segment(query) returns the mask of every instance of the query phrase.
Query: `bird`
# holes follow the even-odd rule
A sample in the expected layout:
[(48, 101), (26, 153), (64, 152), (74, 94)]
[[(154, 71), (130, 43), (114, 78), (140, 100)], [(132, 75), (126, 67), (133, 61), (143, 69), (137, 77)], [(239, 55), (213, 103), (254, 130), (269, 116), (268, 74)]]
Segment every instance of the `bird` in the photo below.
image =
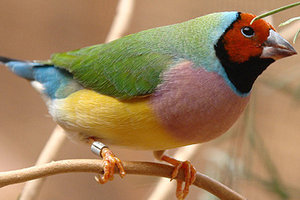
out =
[(253, 85), (258, 76), (271, 64), (279, 59), (297, 54), (296, 50), (279, 34), (272, 25), (262, 19), (251, 22), (256, 15), (234, 11), (212, 13), (180, 23), (155, 28), (128, 35), (108, 43), (99, 44), (67, 52), (53, 54), (49, 60), (26, 61), (1, 56), (0, 61), (13, 73), (28, 80), (31, 84), (41, 95), (54, 121), (63, 128), (71, 140), (84, 142), (91, 145), (92, 150), (104, 159), (104, 175), (98, 177), (98, 182), (105, 183), (113, 178), (115, 164), (119, 169), (121, 178), (126, 173), (120, 160), (107, 145), (114, 145), (139, 150), (148, 150), (153, 151), (156, 158), (176, 166), (171, 177), (176, 178), (179, 169), (183, 168), (185, 172), (185, 186), (182, 187), (183, 181), (177, 181), (176, 197), (183, 200), (189, 192), (189, 187), (195, 180), (196, 168), (188, 161), (180, 161), (166, 154), (164, 150), (210, 141), (222, 135), (234, 124), (243, 112), (249, 101)]

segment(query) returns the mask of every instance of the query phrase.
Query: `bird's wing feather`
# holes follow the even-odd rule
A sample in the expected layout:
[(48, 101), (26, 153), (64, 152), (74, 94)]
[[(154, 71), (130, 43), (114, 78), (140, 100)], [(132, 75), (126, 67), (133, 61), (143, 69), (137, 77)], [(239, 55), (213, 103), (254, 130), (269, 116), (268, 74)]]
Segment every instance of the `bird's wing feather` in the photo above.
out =
[(173, 59), (171, 55), (161, 53), (141, 42), (130, 35), (126, 37), (106, 44), (97, 45), (69, 52), (54, 54), (49, 62), (57, 67), (66, 69), (73, 75), (76, 80), (86, 87), (103, 94), (115, 97), (119, 99), (128, 99), (134, 97), (147, 95), (152, 93), (156, 87), (160, 82), (160, 74), (171, 64)]

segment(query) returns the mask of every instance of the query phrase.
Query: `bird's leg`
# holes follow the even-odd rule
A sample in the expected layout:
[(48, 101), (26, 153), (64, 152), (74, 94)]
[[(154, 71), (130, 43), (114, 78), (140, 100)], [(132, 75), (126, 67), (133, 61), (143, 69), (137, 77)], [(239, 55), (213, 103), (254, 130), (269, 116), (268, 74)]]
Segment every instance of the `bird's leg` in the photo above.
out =
[(193, 165), (188, 161), (180, 161), (165, 154), (165, 151), (154, 151), (154, 156), (158, 159), (169, 163), (173, 165), (174, 165), (175, 169), (173, 171), (171, 176), (171, 180), (177, 177), (178, 173), (181, 168), (183, 168), (185, 172), (185, 185), (183, 189), (182, 188), (183, 181), (179, 180), (177, 180), (177, 184), (176, 195), (179, 200), (183, 199), (188, 195), (189, 191), (189, 186), (193, 184), (195, 182), (196, 178), (196, 172), (197, 172)]
[(103, 176), (97, 175), (99, 176), (95, 177), (96, 181), (102, 184), (106, 183), (109, 180), (113, 180), (114, 170), (115, 166), (117, 166), (119, 170), (119, 174), (122, 179), (125, 175), (126, 174), (124, 168), (120, 159), (116, 157), (112, 151), (107, 146), (102, 143), (98, 141), (94, 141), (91, 146), (91, 151), (95, 154), (103, 158), (104, 163), (103, 170), (104, 171)]

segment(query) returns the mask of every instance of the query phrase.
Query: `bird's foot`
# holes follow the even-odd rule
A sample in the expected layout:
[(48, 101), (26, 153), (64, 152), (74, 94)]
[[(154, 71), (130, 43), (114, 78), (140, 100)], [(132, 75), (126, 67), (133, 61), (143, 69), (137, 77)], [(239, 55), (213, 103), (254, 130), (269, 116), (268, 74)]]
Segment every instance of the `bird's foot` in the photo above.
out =
[(101, 184), (103, 184), (107, 182), (109, 180), (113, 180), (114, 177), (113, 177), (116, 165), (119, 170), (119, 174), (122, 179), (125, 175), (126, 174), (122, 163), (120, 159), (116, 157), (112, 151), (105, 145), (98, 141), (94, 141), (91, 147), (92, 152), (101, 157), (102, 157), (104, 162), (103, 167), (103, 171), (104, 171), (102, 176), (99, 175), (95, 177), (96, 181)]
[[(178, 173), (181, 168), (184, 169), (185, 179), (185, 181), (179, 180), (177, 180), (177, 183), (176, 196), (179, 200), (183, 200), (188, 195), (189, 191), (189, 187), (195, 182), (196, 178), (196, 174), (197, 172), (194, 166), (188, 161), (179, 161), (167, 155), (162, 155), (160, 158), (160, 159), (173, 165), (174, 165), (175, 169), (173, 171), (171, 176), (171, 180), (177, 177)], [(185, 185), (182, 189), (183, 182), (185, 182)]]

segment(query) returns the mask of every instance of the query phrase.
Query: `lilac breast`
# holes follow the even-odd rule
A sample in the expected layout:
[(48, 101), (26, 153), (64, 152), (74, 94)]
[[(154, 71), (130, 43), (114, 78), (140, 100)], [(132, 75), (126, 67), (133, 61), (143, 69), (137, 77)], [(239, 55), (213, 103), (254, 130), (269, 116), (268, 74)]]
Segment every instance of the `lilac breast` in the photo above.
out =
[(243, 112), (249, 100), (249, 97), (240, 97), (233, 92), (221, 76), (214, 72), (209, 72), (201, 68), (193, 68), (191, 62), (184, 62), (174, 67), (163, 75), (164, 82), (159, 86), (157, 90), (151, 98), (150, 102), (154, 112), (164, 127), (174, 136), (180, 140), (189, 144), (205, 142), (213, 139), (219, 136), (229, 129)]

